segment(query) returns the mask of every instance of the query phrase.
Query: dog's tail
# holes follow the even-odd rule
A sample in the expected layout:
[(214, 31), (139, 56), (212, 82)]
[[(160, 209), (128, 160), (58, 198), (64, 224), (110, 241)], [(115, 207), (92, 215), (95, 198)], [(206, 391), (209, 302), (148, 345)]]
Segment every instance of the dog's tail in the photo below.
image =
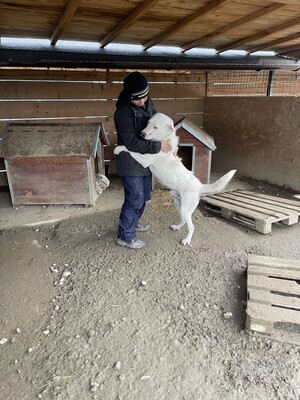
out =
[(233, 177), (236, 172), (236, 170), (231, 170), (214, 183), (212, 184), (202, 184), (201, 189), (201, 194), (217, 193), (224, 190), (227, 185)]

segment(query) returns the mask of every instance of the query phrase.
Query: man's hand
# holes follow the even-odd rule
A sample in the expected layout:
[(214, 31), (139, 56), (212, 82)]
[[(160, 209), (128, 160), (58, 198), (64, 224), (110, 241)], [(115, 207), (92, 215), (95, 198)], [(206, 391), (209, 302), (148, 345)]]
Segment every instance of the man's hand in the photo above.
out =
[(168, 153), (172, 148), (170, 142), (167, 140), (162, 140), (161, 143), (161, 151)]

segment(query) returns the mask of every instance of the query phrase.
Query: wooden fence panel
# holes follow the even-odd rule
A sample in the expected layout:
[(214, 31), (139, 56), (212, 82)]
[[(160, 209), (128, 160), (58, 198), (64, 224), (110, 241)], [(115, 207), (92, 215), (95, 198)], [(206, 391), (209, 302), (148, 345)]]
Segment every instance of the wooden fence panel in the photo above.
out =
[[(14, 81), (5, 82), (0, 80), (0, 100), (6, 100), (55, 99), (116, 99), (124, 86), (120, 83), (114, 83), (68, 82), (42, 82), (38, 81), (34, 82)], [(158, 98), (203, 98), (205, 95), (205, 85), (194, 83), (166, 83), (162, 84), (154, 83), (150, 85), (150, 94), (153, 99)]]
[[(131, 71), (118, 70), (114, 71), (98, 70), (68, 70), (58, 69), (54, 70), (38, 69), (12, 69), (0, 68), (0, 128), (11, 122), (37, 122), (41, 123), (64, 122), (97, 122), (102, 123), (107, 133), (111, 145), (105, 148), (105, 160), (114, 160), (113, 150), (117, 140), (113, 117), (116, 107), (116, 100), (123, 87), (123, 79)], [(203, 110), (207, 76), (205, 72), (192, 73), (143, 71), (149, 82), (151, 96), (158, 112), (162, 112), (170, 116), (175, 122), (186, 116), (199, 126), (203, 126)]]
[[(124, 71), (104, 70), (75, 70), (53, 69), (49, 70), (45, 69), (17, 68), (12, 69), (10, 68), (0, 68), (0, 80), (25, 80), (34, 81), (38, 80), (49, 81), (61, 81), (59, 82), (68, 81), (79, 82), (86, 81), (107, 83), (112, 82), (117, 82), (122, 83), (124, 78), (130, 71), (122, 70)], [(150, 83), (155, 82), (186, 82), (205, 83), (207, 74), (203, 71), (197, 72), (168, 72), (142, 71), (145, 75)]]
[[(103, 120), (107, 118), (111, 118), (115, 112), (116, 102), (112, 100), (102, 101), (64, 101), (61, 100), (57, 101), (24, 101), (2, 102), (0, 112), (0, 121), (17, 121), (21, 119), (27, 120), (30, 119), (40, 119), (83, 118), (90, 117)], [(155, 106), (158, 111), (168, 114), (172, 118), (176, 118), (176, 116), (202, 113), (204, 101), (203, 99), (163, 99), (155, 101)]]

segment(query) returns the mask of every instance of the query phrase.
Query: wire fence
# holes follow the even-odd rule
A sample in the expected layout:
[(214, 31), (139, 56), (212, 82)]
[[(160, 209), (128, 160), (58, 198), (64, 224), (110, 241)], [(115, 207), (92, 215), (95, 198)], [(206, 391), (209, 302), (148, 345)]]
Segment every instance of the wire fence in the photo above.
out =
[(225, 71), (209, 72), (207, 76), (207, 97), (246, 96), (300, 96), (300, 72), (288, 71), (283, 71)]

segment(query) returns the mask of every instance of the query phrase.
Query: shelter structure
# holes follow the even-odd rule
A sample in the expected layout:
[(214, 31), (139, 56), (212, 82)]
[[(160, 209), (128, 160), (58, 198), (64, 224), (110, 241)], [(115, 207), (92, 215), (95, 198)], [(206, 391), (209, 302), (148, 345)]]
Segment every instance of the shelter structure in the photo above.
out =
[(74, 124), (29, 124), (10, 124), (7, 128), (3, 140), (3, 153), (11, 197), (13, 206), (35, 204), (73, 204), (94, 205), (97, 198), (96, 183), (96, 173), (104, 173), (104, 163), (102, 146), (99, 139), (101, 132), (101, 124), (94, 123)]
[(203, 183), (209, 183), (210, 181), (211, 164), (212, 158), (212, 153), (216, 148), (214, 140), (210, 135), (187, 118), (185, 117), (175, 123), (175, 128), (179, 137), (179, 147), (178, 154), (182, 159), (185, 166), (194, 173), (197, 178)]

